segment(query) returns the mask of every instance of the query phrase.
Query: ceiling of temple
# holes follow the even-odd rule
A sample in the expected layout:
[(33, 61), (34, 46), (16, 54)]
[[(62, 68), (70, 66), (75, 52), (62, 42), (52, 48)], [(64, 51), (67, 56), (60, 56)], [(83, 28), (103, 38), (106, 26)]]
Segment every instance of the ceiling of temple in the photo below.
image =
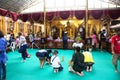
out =
[[(40, 3), (42, 3), (41, 7), (42, 6), (43, 7), (44, 0), (0, 0), (0, 8), (3, 9), (11, 11), (20, 13), (25, 10)], [(120, 0), (98, 0), (100, 1), (112, 4), (120, 6)], [(54, 4), (55, 1), (55, 3), (58, 1), (56, 0), (51, 0)], [(48, 3), (51, 1), (49, 0), (46, 0), (46, 1), (46, 3)], [(51, 10), (53, 10), (54, 6), (53, 7), (52, 5)], [(75, 1), (73, 0), (72, 0), (71, 1), (74, 1), (73, 2)], [(75, 4), (73, 6), (77, 4), (75, 3)], [(68, 0), (65, 1), (70, 1)], [(76, 1), (77, 1), (79, 0), (75, 0)], [(59, 6), (61, 7), (60, 4)], [(65, 3), (67, 2), (63, 2)], [(56, 6), (58, 5), (54, 5)], [(54, 10), (56, 10), (55, 8)], [(50, 1), (48, 2), (47, 1), (48, 1)], [(68, 6), (69, 8), (69, 5)], [(49, 9), (49, 6), (48, 7)], [(80, 2), (80, 0), (79, 1)]]
[(115, 4), (120, 5), (120, 0), (109, 0), (110, 2)]
[(30, 7), (31, 5), (32, 7), (32, 3), (33, 4), (38, 0), (0, 0), (0, 8), (11, 11), (15, 12), (19, 12)]

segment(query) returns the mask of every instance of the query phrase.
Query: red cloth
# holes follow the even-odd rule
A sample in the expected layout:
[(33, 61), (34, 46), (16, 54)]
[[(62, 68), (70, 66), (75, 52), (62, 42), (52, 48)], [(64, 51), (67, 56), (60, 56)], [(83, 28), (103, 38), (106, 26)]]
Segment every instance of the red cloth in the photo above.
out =
[(112, 41), (110, 42), (114, 45), (114, 49), (113, 47), (115, 54), (120, 54), (120, 37), (116, 35), (112, 37)]
[(27, 53), (26, 55), (28, 59), (29, 58), (30, 58), (31, 55)]

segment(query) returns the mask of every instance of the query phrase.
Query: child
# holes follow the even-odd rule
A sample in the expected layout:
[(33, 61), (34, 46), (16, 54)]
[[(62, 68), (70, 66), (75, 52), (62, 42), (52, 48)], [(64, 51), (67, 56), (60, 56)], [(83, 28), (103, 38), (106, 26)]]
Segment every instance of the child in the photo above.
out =
[(93, 32), (92, 36), (91, 34), (92, 41), (92, 45), (94, 50), (96, 50), (97, 40), (97, 36), (96, 32)]
[(92, 71), (92, 67), (94, 63), (94, 61), (91, 53), (87, 51), (85, 51), (84, 53), (83, 51), (84, 58), (84, 62), (86, 67), (86, 71), (90, 72), (89, 71), (91, 72)]
[[(30, 56), (32, 55), (28, 54), (27, 47), (28, 49), (28, 43), (27, 45), (26, 39), (22, 34), (21, 32), (17, 34), (20, 35), (18, 37), (19, 47), (20, 45), (19, 53), (22, 53), (23, 49), (25, 54), (24, 55), (25, 59), (26, 57), (29, 58), (30, 58)], [(24, 45), (24, 46), (23, 47), (23, 45)], [(22, 56), (23, 56), (23, 55), (22, 54)], [(24, 63), (24, 60), (23, 61)]]
[(28, 44), (26, 43), (26, 39), (23, 39), (21, 42), (21, 47), (20, 45), (19, 53), (21, 53), (23, 59), (22, 62), (25, 62), (26, 61), (27, 53)]
[(60, 62), (60, 58), (58, 56), (58, 52), (59, 51), (55, 50), (52, 57), (51, 58), (51, 62), (55, 73), (57, 73), (59, 70), (60, 68), (62, 71), (63, 67), (62, 69)]
[(20, 41), (19, 36), (16, 36), (16, 42), (15, 40), (16, 44), (16, 47), (17, 49), (20, 48)]
[(43, 50), (38, 50), (40, 51), (36, 52), (36, 57), (38, 57), (40, 62), (40, 67), (43, 68), (44, 66), (45, 60), (47, 60), (50, 65), (50, 56), (49, 56), (52, 51), (53, 50), (49, 50), (41, 49)]

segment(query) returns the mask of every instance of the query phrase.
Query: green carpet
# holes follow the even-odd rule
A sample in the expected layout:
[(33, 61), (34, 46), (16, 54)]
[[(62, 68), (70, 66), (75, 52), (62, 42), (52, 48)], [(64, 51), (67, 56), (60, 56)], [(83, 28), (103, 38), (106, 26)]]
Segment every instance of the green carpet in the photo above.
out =
[[(120, 80), (120, 73), (116, 73), (114, 72), (114, 68), (111, 61), (112, 55), (107, 52), (106, 51), (101, 53), (102, 52), (96, 51), (94, 51), (92, 52), (95, 63), (93, 67), (93, 71), (92, 72), (88, 72), (84, 71), (84, 76), (82, 76), (82, 77), (72, 73), (68, 71), (68, 67), (69, 67), (68, 63), (71, 58), (74, 51), (72, 50), (64, 50), (58, 49), (59, 53), (58, 56), (59, 54), (60, 59), (61, 59), (63, 55), (65, 59), (65, 61), (61, 62), (62, 66), (63, 64), (64, 70), (58, 73), (54, 73), (52, 67), (46, 63), (43, 70), (42, 68), (41, 70), (38, 58), (36, 58), (35, 54), (38, 49), (30, 49), (27, 51), (31, 54), (31, 58), (27, 58), (26, 62), (24, 63), (21, 62), (22, 59), (19, 53), (18, 52), (18, 51), (13, 52), (9, 52), (8, 54), (7, 71), (7, 80)], [(120, 70), (120, 64), (119, 66), (119, 72)]]

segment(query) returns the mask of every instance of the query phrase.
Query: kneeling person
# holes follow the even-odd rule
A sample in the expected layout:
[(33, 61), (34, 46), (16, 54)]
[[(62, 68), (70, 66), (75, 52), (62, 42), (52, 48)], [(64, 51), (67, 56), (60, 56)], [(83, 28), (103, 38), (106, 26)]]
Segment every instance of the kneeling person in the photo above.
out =
[(61, 71), (63, 68), (61, 64), (60, 63), (60, 58), (58, 56), (58, 52), (59, 51), (55, 50), (52, 57), (51, 58), (51, 62), (55, 73)]
[(94, 62), (91, 52), (87, 51), (85, 51), (84, 53), (83, 51), (84, 58), (84, 62), (86, 67), (86, 71), (90, 72), (89, 71), (91, 72), (92, 71), (92, 67), (94, 63)]
[(39, 59), (40, 63), (40, 67), (43, 68), (44, 66), (45, 61), (47, 60), (50, 65), (50, 58), (49, 54), (53, 51), (49, 50), (41, 49), (43, 50), (38, 50), (40, 51), (36, 52), (36, 55)]

